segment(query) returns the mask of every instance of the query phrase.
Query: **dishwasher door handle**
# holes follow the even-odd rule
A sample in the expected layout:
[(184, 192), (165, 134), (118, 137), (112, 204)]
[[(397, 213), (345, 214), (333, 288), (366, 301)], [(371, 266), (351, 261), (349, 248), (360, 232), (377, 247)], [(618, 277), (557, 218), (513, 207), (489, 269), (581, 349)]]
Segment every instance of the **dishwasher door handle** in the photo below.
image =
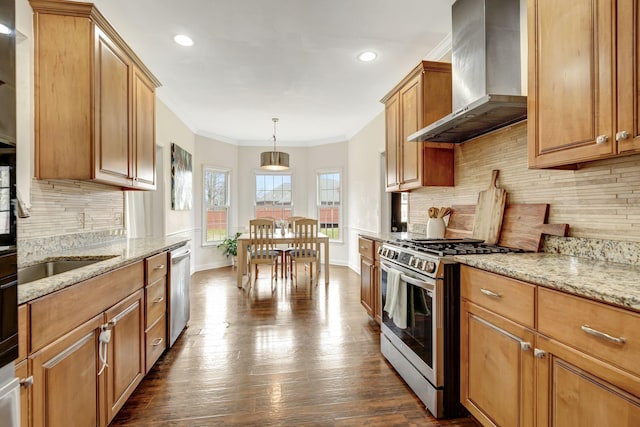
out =
[(172, 264), (176, 264), (180, 262), (183, 259), (189, 256), (191, 252), (191, 250), (189, 249), (185, 251), (175, 255), (172, 254), (171, 256), (171, 260)]

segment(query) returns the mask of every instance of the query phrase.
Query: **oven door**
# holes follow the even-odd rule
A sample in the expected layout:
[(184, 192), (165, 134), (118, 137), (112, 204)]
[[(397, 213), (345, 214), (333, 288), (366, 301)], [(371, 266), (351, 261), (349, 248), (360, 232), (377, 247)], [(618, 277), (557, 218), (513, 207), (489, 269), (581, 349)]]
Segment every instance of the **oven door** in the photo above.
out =
[[(428, 277), (420, 276), (401, 266), (382, 261), (381, 266), (381, 291), (382, 321), (381, 328), (382, 332), (397, 349), (436, 387), (442, 386), (442, 375), (437, 375), (439, 353), (438, 342), (441, 342), (442, 332), (440, 326), (437, 321), (440, 309), (437, 296), (437, 281)], [(385, 309), (387, 298), (387, 283), (390, 270), (397, 270), (400, 274), (400, 286), (406, 286), (407, 312), (406, 328), (399, 328)]]

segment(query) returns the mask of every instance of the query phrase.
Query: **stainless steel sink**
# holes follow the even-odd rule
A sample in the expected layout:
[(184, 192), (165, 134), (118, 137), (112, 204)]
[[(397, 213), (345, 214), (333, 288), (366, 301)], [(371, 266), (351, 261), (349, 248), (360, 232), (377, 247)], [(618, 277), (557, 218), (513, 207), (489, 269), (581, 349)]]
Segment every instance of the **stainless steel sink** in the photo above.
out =
[(104, 257), (95, 259), (72, 260), (64, 259), (48, 261), (18, 269), (18, 283), (21, 284), (27, 283), (48, 277), (68, 271), (89, 265), (111, 258), (112, 257)]

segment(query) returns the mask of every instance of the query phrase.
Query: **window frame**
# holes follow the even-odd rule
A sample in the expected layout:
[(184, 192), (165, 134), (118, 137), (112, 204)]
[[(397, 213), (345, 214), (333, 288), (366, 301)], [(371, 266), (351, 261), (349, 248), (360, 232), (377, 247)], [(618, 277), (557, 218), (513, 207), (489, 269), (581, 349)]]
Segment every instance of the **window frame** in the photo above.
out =
[[(217, 246), (226, 236), (229, 236), (230, 224), (231, 200), (231, 169), (227, 168), (208, 165), (203, 165), (202, 172), (202, 239), (201, 246)], [(218, 173), (226, 174), (226, 205), (223, 206), (226, 208), (226, 228), (225, 237), (219, 240), (213, 240), (209, 241), (207, 237), (207, 206), (205, 202), (206, 184), (205, 176), (207, 171), (212, 171)]]
[(316, 169), (316, 213), (319, 223), (319, 231), (322, 227), (320, 211), (321, 206), (320, 193), (321, 192), (320, 183), (321, 175), (338, 174), (340, 181), (339, 192), (338, 219), (338, 228), (339, 238), (335, 239), (330, 237), (329, 242), (344, 243), (344, 222), (343, 209), (344, 193), (343, 189), (344, 179), (344, 175), (341, 168), (329, 168), (327, 169)]
[(291, 208), (291, 212), (290, 216), (294, 216), (295, 205), (294, 201), (295, 175), (293, 170), (291, 169), (283, 171), (268, 171), (261, 169), (254, 169), (253, 174), (253, 209), (254, 218), (258, 218), (257, 213), (257, 178), (259, 176), (289, 176), (291, 179), (291, 202), (290, 204)]

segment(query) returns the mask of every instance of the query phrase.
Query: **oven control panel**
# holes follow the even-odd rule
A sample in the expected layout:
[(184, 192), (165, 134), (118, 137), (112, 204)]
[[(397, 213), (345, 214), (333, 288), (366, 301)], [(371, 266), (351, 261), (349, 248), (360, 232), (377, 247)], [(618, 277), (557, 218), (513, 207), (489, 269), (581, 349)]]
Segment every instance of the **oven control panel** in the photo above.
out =
[(386, 246), (381, 246), (378, 250), (378, 254), (384, 258), (405, 266), (414, 271), (431, 275), (436, 272), (438, 263), (437, 257), (434, 257), (404, 248), (398, 248)]

